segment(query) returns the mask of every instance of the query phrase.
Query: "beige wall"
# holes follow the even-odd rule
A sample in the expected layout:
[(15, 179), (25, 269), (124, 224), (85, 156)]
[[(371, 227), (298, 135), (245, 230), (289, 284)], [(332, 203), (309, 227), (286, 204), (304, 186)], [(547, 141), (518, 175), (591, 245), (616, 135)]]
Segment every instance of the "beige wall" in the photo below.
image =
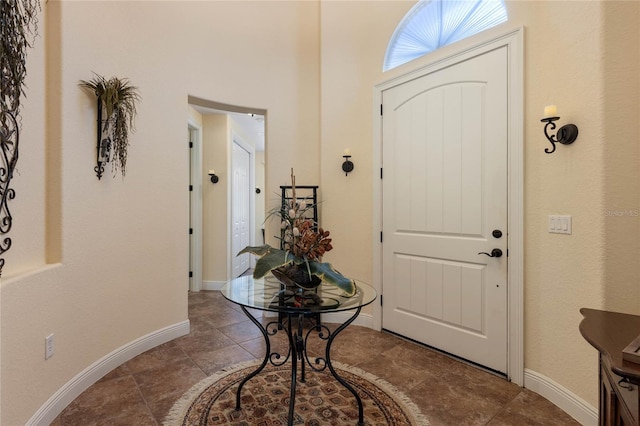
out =
[[(600, 36), (601, 7), (599, 2), (509, 2), (509, 9), (516, 21), (525, 25), (525, 282), (525, 368), (540, 373), (597, 406), (597, 354), (582, 338), (578, 331), (581, 307), (602, 307), (603, 299), (603, 184), (603, 150), (600, 142), (603, 136), (602, 109), (603, 74), (599, 62), (602, 52)], [(554, 154), (546, 154), (543, 149), (550, 145), (543, 136), (542, 111), (546, 104), (557, 104), (563, 123), (575, 123), (580, 129), (579, 139), (571, 147), (559, 146)], [(569, 236), (546, 233), (548, 214), (572, 214), (573, 235)], [(558, 361), (571, 359), (570, 364)], [(573, 25), (565, 25), (568, 19)]]
[[(23, 116), (24, 130), (15, 186), (19, 196), (11, 203), (17, 222), (11, 234), (15, 244), (8, 256), (1, 287), (2, 384), (2, 425), (24, 424), (46, 400), (75, 376), (106, 355), (137, 338), (187, 319), (188, 217), (188, 150), (184, 142), (188, 117), (187, 96), (192, 95), (221, 102), (267, 109), (270, 136), (267, 184), (286, 182), (289, 166), (319, 152), (319, 99), (318, 4), (311, 2), (66, 2), (44, 1), (38, 47), (30, 53), (29, 90)], [(92, 77), (92, 71), (108, 76), (128, 77), (143, 95), (129, 152), (127, 177), (111, 177), (110, 173), (99, 182), (93, 171), (95, 155), (95, 99), (78, 88), (78, 81)], [(56, 335), (56, 355), (45, 362), (42, 341), (50, 332)], [(48, 52), (50, 85), (45, 97), (45, 43), (55, 41)], [(47, 267), (44, 260), (59, 247), (61, 264)], [(45, 193), (49, 180), (61, 187), (47, 204)], [(320, 167), (313, 164), (299, 173), (317, 179)], [(53, 243), (45, 240), (45, 223), (52, 222)], [(51, 158), (44, 176), (45, 151)], [(56, 222), (56, 207), (61, 211)]]
[[(188, 261), (188, 151), (183, 143), (188, 115), (187, 95), (268, 110), (265, 196), (269, 207), (277, 206), (277, 187), (288, 183), (289, 167), (296, 165), (297, 182), (319, 182), (322, 195), (322, 225), (331, 230), (335, 248), (326, 258), (343, 271), (348, 264), (353, 276), (371, 282), (373, 265), (372, 184), (377, 173), (372, 163), (373, 85), (430, 61), (428, 57), (384, 74), (381, 70), (386, 45), (398, 22), (414, 3), (401, 1), (311, 2), (48, 2), (43, 4), (42, 37), (30, 56), (29, 90), (23, 117), (23, 138), (16, 186), (14, 240), (1, 285), (2, 424), (23, 424), (57, 389), (103, 356), (141, 336), (187, 319), (186, 280)], [(639, 2), (542, 2), (508, 1), (510, 21), (493, 32), (525, 26), (525, 367), (546, 376), (595, 406), (597, 395), (596, 352), (578, 335), (579, 307), (608, 308), (640, 313), (637, 279), (640, 253), (637, 216), (607, 217), (606, 210), (639, 210), (638, 86), (640, 38), (637, 27)], [(136, 131), (131, 140), (127, 178), (106, 176), (99, 182), (93, 173), (96, 101), (76, 87), (79, 80), (91, 78), (91, 71), (130, 78), (142, 92)], [(540, 118), (544, 104), (557, 104), (563, 122), (573, 122), (581, 128), (578, 141), (547, 156)], [(547, 234), (546, 215), (573, 214), (572, 236)], [(56, 356), (44, 362), (42, 339), (52, 331), (57, 336)], [(341, 171), (342, 151), (350, 147), (356, 169), (347, 177)], [(95, 31), (97, 15), (110, 30)], [(62, 260), (59, 265), (45, 266), (46, 258)], [(182, 28), (166, 37), (167, 28)], [(442, 49), (444, 55), (461, 45)]]
[[(203, 166), (203, 197), (202, 201), (203, 213), (202, 277), (203, 281), (227, 281), (228, 260), (227, 246), (228, 242), (228, 211), (227, 207), (229, 174), (228, 167), (230, 125), (228, 116), (224, 114), (216, 114), (214, 115), (205, 115), (203, 121), (203, 155), (202, 160)], [(213, 168), (220, 179), (217, 184), (212, 184), (208, 175), (204, 173)]]
[(605, 259), (605, 308), (618, 311), (637, 313), (640, 305), (640, 194), (640, 29), (640, 4), (636, 2), (608, 2), (603, 11), (602, 21), (607, 29), (602, 36), (604, 54), (602, 65), (604, 73), (603, 100), (604, 144), (605, 168), (603, 213), (604, 217)]

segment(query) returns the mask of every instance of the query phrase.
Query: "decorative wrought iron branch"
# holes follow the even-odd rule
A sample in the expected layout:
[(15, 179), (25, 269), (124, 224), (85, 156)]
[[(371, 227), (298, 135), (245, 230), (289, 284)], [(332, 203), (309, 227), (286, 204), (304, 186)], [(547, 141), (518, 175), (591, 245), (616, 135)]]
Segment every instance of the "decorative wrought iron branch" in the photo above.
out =
[[(18, 158), (19, 129), (16, 118), (12, 112), (3, 110), (0, 113), (0, 151), (1, 155), (0, 172), (0, 234), (5, 235), (11, 230), (12, 224), (12, 216), (9, 208), (8, 201), (15, 198), (15, 192), (10, 185)], [(4, 237), (0, 243), (0, 256), (10, 249), (12, 242), (10, 237)], [(0, 276), (5, 262), (4, 258), (0, 258)]]
[[(0, 131), (0, 194), (0, 235), (5, 236), (12, 228), (12, 216), (7, 202), (15, 197), (15, 192), (10, 186), (18, 158), (18, 147), (20, 127), (18, 120), (20, 116), (20, 99), (24, 92), (24, 83), (26, 76), (26, 56), (27, 48), (31, 47), (38, 33), (38, 13), (40, 9), (40, 0), (1, 0), (0, 5), (0, 39), (2, 43), (0, 58)], [(0, 237), (0, 257), (9, 250), (12, 243), (11, 238), (5, 237)], [(0, 258), (0, 276), (5, 263), (4, 258)]]

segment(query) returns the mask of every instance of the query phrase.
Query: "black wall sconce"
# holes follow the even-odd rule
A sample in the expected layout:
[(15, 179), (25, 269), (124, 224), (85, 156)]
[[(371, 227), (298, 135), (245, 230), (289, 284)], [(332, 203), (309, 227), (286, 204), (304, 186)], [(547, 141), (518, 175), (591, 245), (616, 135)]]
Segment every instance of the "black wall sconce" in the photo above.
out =
[(345, 149), (343, 157), (345, 160), (342, 165), (342, 169), (345, 173), (346, 176), (348, 176), (348, 173), (352, 172), (354, 169), (354, 163), (350, 160), (351, 156), (350, 151), (349, 149)]
[(219, 179), (220, 178), (216, 175), (214, 170), (209, 170), (209, 173), (210, 179), (213, 184), (218, 183)]
[(556, 143), (560, 143), (566, 145), (573, 143), (577, 139), (578, 133), (578, 129), (576, 125), (572, 124), (567, 124), (559, 128), (555, 135), (549, 133), (550, 129), (552, 132), (556, 127), (555, 121), (559, 120), (560, 117), (557, 116), (557, 109), (555, 105), (545, 106), (544, 113), (545, 118), (540, 121), (546, 123), (544, 129), (545, 135), (552, 145), (552, 149), (545, 148), (545, 153), (550, 154), (556, 150)]

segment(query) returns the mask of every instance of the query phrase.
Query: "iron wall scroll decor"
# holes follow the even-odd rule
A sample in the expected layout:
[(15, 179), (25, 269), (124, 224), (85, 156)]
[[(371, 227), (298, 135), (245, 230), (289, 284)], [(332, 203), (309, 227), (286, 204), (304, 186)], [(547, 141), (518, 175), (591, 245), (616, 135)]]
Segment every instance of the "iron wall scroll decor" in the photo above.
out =
[[(18, 158), (19, 129), (17, 121), (14, 115), (9, 111), (2, 110), (0, 117), (2, 127), (0, 131), (0, 145), (2, 156), (2, 163), (0, 166), (0, 233), (4, 235), (10, 231), (12, 226), (12, 216), (7, 202), (15, 197), (15, 190), (9, 187)], [(4, 237), (0, 243), (0, 256), (10, 249), (12, 242), (10, 237)], [(5, 263), (5, 258), (0, 258), (0, 276)]]
[(97, 129), (96, 164), (94, 170), (99, 180), (103, 176), (106, 163), (111, 162), (114, 175), (119, 168), (123, 177), (126, 173), (127, 150), (129, 143), (128, 139), (129, 133), (134, 131), (134, 121), (136, 113), (136, 104), (140, 99), (137, 87), (131, 86), (126, 78), (121, 79), (113, 77), (108, 80), (102, 76), (96, 74), (93, 80), (80, 82), (80, 87), (91, 90), (97, 97)]
[[(0, 131), (0, 150), (2, 159), (0, 165), (0, 234), (5, 235), (11, 231), (13, 219), (7, 202), (15, 198), (15, 192), (10, 185), (17, 162), (20, 126), (20, 98), (24, 91), (24, 83), (26, 76), (26, 53), (38, 34), (37, 27), (40, 5), (39, 0), (1, 0), (0, 5), (0, 40), (2, 40), (2, 48), (0, 58)], [(2, 237), (0, 244), (0, 256), (4, 255), (11, 247), (13, 241), (8, 237)], [(5, 258), (0, 258), (0, 277), (5, 263)]]
[(557, 143), (565, 145), (570, 145), (577, 139), (579, 131), (577, 126), (573, 124), (567, 124), (559, 128), (555, 135), (548, 132), (555, 130), (556, 126), (555, 122), (561, 118), (557, 114), (557, 107), (554, 105), (549, 105), (544, 108), (544, 118), (540, 121), (546, 123), (544, 127), (544, 132), (545, 136), (552, 146), (552, 149), (545, 148), (545, 153), (550, 154), (555, 152)]

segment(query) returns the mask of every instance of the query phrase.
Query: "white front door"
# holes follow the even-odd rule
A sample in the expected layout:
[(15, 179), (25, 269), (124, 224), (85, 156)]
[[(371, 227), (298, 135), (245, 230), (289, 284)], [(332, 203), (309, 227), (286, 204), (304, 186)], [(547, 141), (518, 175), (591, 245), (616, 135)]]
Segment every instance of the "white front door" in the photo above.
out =
[[(507, 107), (507, 47), (501, 47), (383, 91), (382, 144), (383, 179), (382, 184), (383, 211), (382, 320), (383, 328), (461, 357), (503, 373), (507, 372)], [(479, 252), (491, 253), (493, 249), (502, 250), (502, 257), (489, 257)]]
[(233, 278), (238, 277), (250, 268), (250, 254), (244, 254), (240, 256), (236, 256), (238, 252), (250, 244), (251, 212), (251, 189), (250, 174), (251, 164), (250, 153), (241, 146), (234, 140), (232, 147), (232, 192), (231, 196), (232, 204), (232, 272)]

